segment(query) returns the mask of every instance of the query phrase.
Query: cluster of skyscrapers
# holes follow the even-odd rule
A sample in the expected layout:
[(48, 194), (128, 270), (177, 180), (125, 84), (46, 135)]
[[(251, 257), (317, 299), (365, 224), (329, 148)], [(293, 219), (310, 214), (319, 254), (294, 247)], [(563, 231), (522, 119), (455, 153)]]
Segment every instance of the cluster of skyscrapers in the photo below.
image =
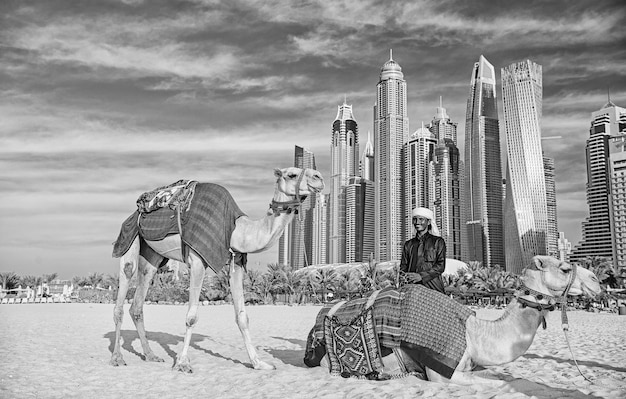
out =
[[(464, 261), (478, 261), (485, 265), (499, 265), (514, 273), (520, 273), (534, 255), (541, 253), (580, 262), (587, 256), (610, 256), (618, 267), (626, 267), (626, 111), (610, 102), (592, 115), (591, 135), (587, 143), (587, 197), (590, 215), (583, 225), (583, 238), (570, 255), (567, 240), (558, 232), (554, 160), (545, 155), (542, 146), (542, 66), (529, 60), (514, 63), (501, 69), (503, 119), (499, 119), (495, 69), (482, 55), (473, 66), (466, 112), (464, 160), (460, 156), (457, 140), (457, 124), (449, 117), (441, 99), (431, 122), (410, 134), (407, 112), (407, 86), (401, 66), (391, 57), (382, 67), (376, 87), (376, 100), (373, 110), (373, 138), (369, 131), (364, 148), (361, 153), (358, 124), (346, 99), (339, 107), (332, 126), (330, 192), (310, 197), (304, 202), (301, 214), (288, 228), (279, 243), (279, 262), (299, 268), (314, 264), (364, 262), (372, 257), (381, 262), (401, 259), (403, 243), (414, 235), (410, 213), (414, 207), (429, 207), (435, 213), (438, 225), (447, 245), (447, 257)], [(295, 147), (295, 166), (316, 168), (314, 155), (304, 148)], [(500, 135), (501, 123), (506, 137), (506, 163), (503, 169)]]

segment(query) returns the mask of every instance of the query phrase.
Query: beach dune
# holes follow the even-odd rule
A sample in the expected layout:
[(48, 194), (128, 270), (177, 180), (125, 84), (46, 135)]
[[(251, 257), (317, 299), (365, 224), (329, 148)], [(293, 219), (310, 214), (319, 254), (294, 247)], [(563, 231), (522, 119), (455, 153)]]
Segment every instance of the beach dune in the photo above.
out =
[[(256, 371), (251, 368), (239, 331), (235, 323), (233, 307), (229, 305), (201, 306), (189, 353), (194, 370), (192, 375), (171, 370), (177, 353), (182, 349), (187, 306), (165, 305), (147, 305), (144, 309), (148, 338), (155, 353), (164, 359), (166, 363), (150, 363), (143, 360), (140, 343), (126, 305), (122, 333), (122, 353), (128, 365), (117, 368), (109, 365), (115, 337), (112, 304), (27, 304), (0, 305), (0, 398), (191, 398), (195, 397), (228, 398), (403, 398), (427, 397), (448, 398), (585, 398), (589, 397), (626, 398), (626, 315), (570, 311), (568, 339), (581, 371), (591, 382), (584, 379), (577, 370), (561, 327), (560, 312), (552, 312), (547, 318), (547, 330), (540, 329), (533, 344), (525, 355), (511, 363), (489, 368), (481, 372), (509, 382), (509, 387), (500, 389), (478, 386), (469, 387), (423, 381), (413, 377), (387, 381), (370, 381), (332, 377), (321, 367), (307, 368), (302, 361), (307, 335), (314, 322), (320, 306), (247, 306), (253, 343), (258, 347), (261, 359), (277, 366), (274, 371)], [(502, 311), (491, 309), (477, 309), (479, 318), (496, 319)]]

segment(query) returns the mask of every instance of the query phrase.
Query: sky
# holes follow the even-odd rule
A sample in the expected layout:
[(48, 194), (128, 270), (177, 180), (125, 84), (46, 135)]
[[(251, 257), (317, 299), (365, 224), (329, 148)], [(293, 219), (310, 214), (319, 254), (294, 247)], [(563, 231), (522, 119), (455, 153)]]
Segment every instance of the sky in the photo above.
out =
[[(45, 0), (3, 0), (0, 4), (0, 266), (0, 272), (13, 272), (23, 276), (56, 273), (64, 279), (96, 273), (117, 274), (118, 262), (110, 254), (123, 220), (134, 211), (139, 194), (184, 178), (216, 183), (228, 188), (243, 211), (252, 218), (263, 217), (273, 193), (273, 168), (293, 165), (296, 144), (314, 152), (318, 168), (329, 182), (331, 125), (345, 97), (358, 123), (362, 152), (369, 131), (373, 131), (373, 108), (380, 71), (393, 48), (393, 58), (402, 68), (408, 91), (408, 113), (411, 133), (433, 119), (440, 97), (452, 121), (458, 123), (459, 148), (464, 149), (465, 112), (472, 69), (481, 54), (496, 68), (499, 112), (502, 117), (500, 68), (527, 58), (543, 66), (543, 104), (542, 135), (562, 138), (542, 141), (545, 154), (555, 159), (558, 227), (574, 245), (581, 238), (581, 222), (587, 217), (585, 147), (592, 112), (601, 109), (609, 96), (617, 106), (626, 106), (626, 7), (622, 1), (393, 1), (301, 1)], [(277, 248), (249, 256), (249, 266), (262, 268), (277, 261)]]

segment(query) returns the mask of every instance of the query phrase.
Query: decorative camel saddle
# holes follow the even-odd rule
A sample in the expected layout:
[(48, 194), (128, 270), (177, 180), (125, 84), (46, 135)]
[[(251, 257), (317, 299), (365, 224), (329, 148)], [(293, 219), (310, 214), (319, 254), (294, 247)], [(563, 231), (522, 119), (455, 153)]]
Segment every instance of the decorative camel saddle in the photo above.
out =
[[(305, 364), (310, 365), (321, 360), (312, 358), (326, 355), (331, 374), (357, 378), (379, 379), (383, 366), (381, 358), (397, 347), (409, 348), (421, 365), (432, 369), (443, 375), (451, 376), (459, 362), (466, 348), (465, 328), (467, 318), (474, 312), (445, 295), (420, 285), (407, 285), (399, 289), (387, 288), (374, 292), (375, 298), (362, 298), (326, 306), (318, 314), (315, 324), (308, 338), (305, 356)], [(319, 351), (320, 346), (326, 347), (324, 351)]]
[[(220, 271), (231, 259), (230, 238), (235, 227), (235, 220), (244, 214), (224, 187), (211, 183), (200, 183), (188, 180), (180, 180), (174, 183), (142, 194), (137, 201), (138, 209), (123, 222), (118, 238), (114, 243), (113, 257), (120, 258), (129, 248), (138, 234), (146, 240), (159, 241), (172, 234), (180, 234), (183, 244), (197, 252), (201, 257), (206, 267), (210, 267), (216, 272)], [(238, 260), (245, 266), (246, 256), (242, 253)]]

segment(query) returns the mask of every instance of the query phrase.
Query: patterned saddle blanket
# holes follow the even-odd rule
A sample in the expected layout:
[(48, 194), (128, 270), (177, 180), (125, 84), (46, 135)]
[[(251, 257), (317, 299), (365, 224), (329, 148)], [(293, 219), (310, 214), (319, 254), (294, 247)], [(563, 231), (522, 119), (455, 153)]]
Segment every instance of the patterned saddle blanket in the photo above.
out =
[[(331, 373), (340, 375), (348, 371), (353, 375), (359, 376), (366, 372), (379, 371), (380, 365), (373, 356), (381, 353), (381, 347), (392, 349), (402, 346), (411, 356), (414, 361), (431, 369), (448, 378), (452, 375), (466, 349), (465, 327), (466, 320), (474, 312), (445, 295), (420, 285), (406, 285), (399, 289), (389, 288), (381, 290), (370, 308), (365, 308), (368, 298), (362, 298), (346, 302), (329, 319), (328, 314), (333, 305), (328, 305), (319, 312), (307, 343), (307, 356), (314, 352), (317, 345), (324, 345), (330, 361)], [(340, 334), (350, 337), (363, 337), (356, 350), (343, 342), (348, 340), (341, 338)], [(350, 362), (361, 367), (365, 361), (367, 367), (359, 369), (349, 366)], [(352, 352), (357, 354), (351, 362), (349, 356)]]
[[(117, 239), (114, 243), (113, 257), (119, 258), (127, 252), (135, 238), (139, 234), (143, 239), (158, 241), (171, 234), (180, 233), (185, 248), (191, 248), (202, 257), (205, 267), (211, 267), (216, 273), (226, 266), (231, 258), (230, 245), (230, 238), (235, 227), (236, 219), (244, 215), (228, 191), (222, 186), (211, 183), (198, 183), (194, 185), (192, 194), (180, 195), (185, 191), (169, 191), (161, 196), (157, 195), (161, 190), (152, 190), (157, 194), (148, 199), (145, 209), (149, 209), (155, 204), (165, 204), (147, 213), (142, 213), (139, 208), (124, 221)], [(245, 267), (247, 260), (245, 254), (236, 254), (236, 263)], [(180, 229), (178, 221), (178, 213), (180, 213)], [(177, 186), (178, 182), (169, 186)], [(153, 201), (156, 197), (161, 199)]]

